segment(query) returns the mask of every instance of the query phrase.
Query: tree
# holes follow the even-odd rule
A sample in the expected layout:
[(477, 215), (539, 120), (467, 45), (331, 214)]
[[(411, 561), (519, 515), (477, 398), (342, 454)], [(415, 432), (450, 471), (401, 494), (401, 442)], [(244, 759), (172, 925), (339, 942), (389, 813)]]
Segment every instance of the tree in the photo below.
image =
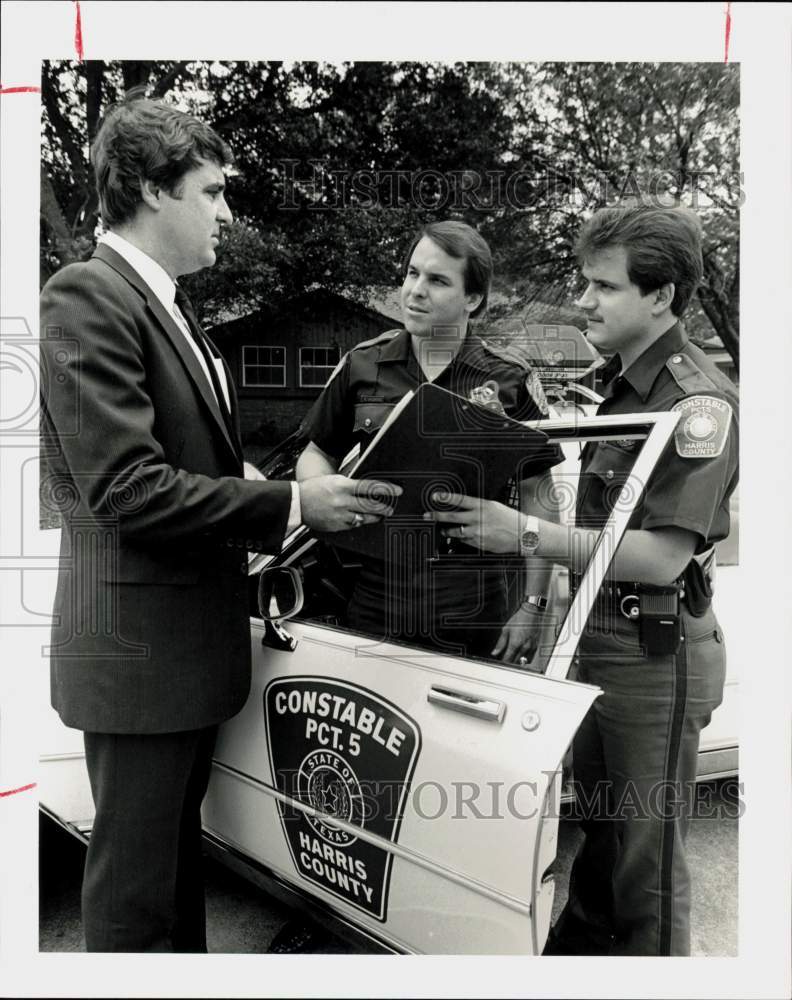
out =
[(637, 196), (696, 206), (706, 228), (705, 277), (689, 327), (702, 336), (713, 327), (737, 362), (739, 277), (738, 68), (705, 64), (586, 64), (400, 63), (90, 62), (45, 64), (43, 74), (42, 277), (91, 251), (98, 215), (87, 151), (103, 110), (136, 84), (202, 116), (230, 143), (236, 156), (227, 191), (237, 221), (219, 250), (217, 266), (186, 281), (205, 320), (284, 301), (316, 285), (364, 300), (375, 286), (396, 285), (404, 244), (418, 225), (438, 218), (459, 217), (477, 226), (493, 246), (498, 287), (509, 297), (502, 310), (522, 310), (536, 300), (557, 311), (571, 302), (576, 269), (571, 247), (582, 218), (600, 205)]
[(90, 252), (98, 218), (98, 206), (89, 159), (89, 148), (95, 136), (103, 109), (135, 86), (149, 85), (151, 96), (164, 96), (186, 69), (186, 63), (151, 63), (134, 61), (112, 64), (99, 61), (72, 62), (59, 61), (43, 63), (42, 78), (41, 260), (42, 282), (63, 264), (82, 259)]
[[(704, 226), (704, 280), (697, 296), (705, 315), (736, 363), (739, 359), (739, 209), (742, 203), (738, 153), (739, 76), (737, 67), (714, 64), (570, 64), (547, 64), (526, 73), (522, 67), (511, 70), (521, 89), (515, 105), (521, 115), (517, 129), (525, 138), (519, 159), (541, 169), (548, 206), (527, 220), (534, 223), (534, 241), (523, 240), (524, 253), (516, 259), (519, 273), (543, 273), (552, 293), (567, 286), (575, 265), (568, 252), (581, 216), (600, 206), (628, 198), (648, 198), (662, 205), (686, 204), (698, 211)], [(701, 330), (706, 321), (694, 312), (691, 325)], [(519, 220), (507, 220), (511, 226), (519, 226)]]

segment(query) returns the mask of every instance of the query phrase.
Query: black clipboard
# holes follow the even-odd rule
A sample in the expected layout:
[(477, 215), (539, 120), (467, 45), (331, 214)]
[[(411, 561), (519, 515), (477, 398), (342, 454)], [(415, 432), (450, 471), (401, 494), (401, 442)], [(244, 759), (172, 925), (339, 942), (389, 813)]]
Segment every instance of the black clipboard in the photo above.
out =
[(404, 493), (395, 500), (393, 515), (377, 523), (338, 532), (327, 538), (332, 545), (376, 559), (417, 564), (437, 553), (439, 533), (436, 525), (423, 519), (424, 511), (441, 508), (430, 496), (437, 491), (461, 493), (486, 499), (499, 499), (512, 476), (522, 479), (534, 474), (529, 467), (550, 447), (546, 434), (432, 383), (425, 383), (406, 395), (392, 410), (386, 422), (346, 475), (356, 479), (376, 479), (401, 486)]

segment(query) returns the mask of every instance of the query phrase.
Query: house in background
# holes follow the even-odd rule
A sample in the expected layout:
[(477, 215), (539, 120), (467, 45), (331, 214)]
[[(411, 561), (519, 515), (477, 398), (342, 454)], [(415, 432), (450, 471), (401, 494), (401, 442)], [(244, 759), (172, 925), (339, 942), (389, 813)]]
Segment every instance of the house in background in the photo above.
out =
[(342, 356), (355, 345), (400, 325), (398, 295), (394, 305), (389, 299), (366, 305), (320, 288), (307, 292), (289, 301), (277, 311), (260, 310), (212, 327), (209, 333), (231, 369), (238, 392), (243, 442), (247, 445), (272, 448), (295, 430), (326, 383)]
[[(295, 431), (344, 354), (357, 344), (401, 325), (399, 289), (370, 293), (365, 303), (317, 287), (294, 298), (277, 310), (261, 310), (217, 324), (208, 331), (230, 367), (238, 392), (243, 442), (249, 451), (266, 451)], [(530, 322), (558, 322), (568, 322), (573, 313), (566, 316), (560, 308), (535, 304), (530, 315)], [(494, 291), (490, 300), (494, 314), (509, 310), (509, 299)], [(477, 332), (484, 337), (492, 324), (488, 315), (477, 326)]]

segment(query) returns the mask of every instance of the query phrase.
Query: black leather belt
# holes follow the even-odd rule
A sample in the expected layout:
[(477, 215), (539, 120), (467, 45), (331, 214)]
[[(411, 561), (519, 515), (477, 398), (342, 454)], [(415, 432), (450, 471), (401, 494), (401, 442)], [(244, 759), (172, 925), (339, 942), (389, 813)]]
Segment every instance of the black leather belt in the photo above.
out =
[[(661, 586), (632, 581), (604, 581), (599, 590), (599, 595), (620, 596), (630, 593), (651, 593), (655, 594), (670, 593), (677, 591), (681, 593), (684, 589), (683, 579), (679, 578), (672, 585), (666, 586)], [(573, 593), (577, 592), (582, 577), (576, 574), (570, 574), (570, 586)]]
[(684, 589), (681, 581), (677, 581), (674, 585), (664, 587), (629, 581), (607, 581), (602, 584), (598, 596), (620, 597), (629, 594), (667, 594), (678, 593), (681, 598), (684, 594)]
[[(593, 612), (608, 613), (619, 612), (626, 618), (633, 620), (638, 619), (640, 599), (641, 595), (669, 596), (678, 595), (680, 603), (685, 601), (685, 592), (682, 580), (678, 580), (671, 586), (660, 586), (631, 581), (604, 581), (599, 590), (592, 608)], [(581, 577), (570, 575), (570, 598), (574, 597), (578, 590)]]

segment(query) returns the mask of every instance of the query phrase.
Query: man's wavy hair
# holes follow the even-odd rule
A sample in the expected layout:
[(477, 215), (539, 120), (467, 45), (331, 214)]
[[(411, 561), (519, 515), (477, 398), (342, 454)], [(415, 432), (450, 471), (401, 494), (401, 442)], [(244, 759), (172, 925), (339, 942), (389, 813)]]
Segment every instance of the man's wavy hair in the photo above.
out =
[(676, 288), (670, 311), (678, 318), (683, 315), (703, 275), (701, 226), (697, 216), (686, 208), (667, 208), (643, 204), (638, 205), (607, 207), (599, 210), (581, 227), (574, 249), (579, 262), (584, 263), (605, 249), (621, 245), (627, 253), (627, 273), (630, 280), (644, 295), (672, 282)]
[(175, 109), (158, 100), (150, 100), (143, 96), (144, 88), (136, 88), (128, 93), (123, 101), (110, 106), (104, 115), (91, 150), (91, 155), (102, 219), (107, 229), (133, 219), (142, 201), (140, 181), (146, 179), (158, 184), (174, 197), (178, 197), (181, 179), (203, 159), (225, 166), (232, 162), (231, 150), (215, 131), (195, 117)]
[(424, 236), (429, 238), (451, 257), (465, 261), (464, 288), (466, 294), (482, 294), (482, 300), (478, 307), (470, 313), (471, 318), (475, 318), (483, 313), (486, 309), (493, 271), (493, 265), (490, 247), (481, 235), (471, 226), (461, 221), (450, 220), (430, 223), (422, 227), (413, 240), (402, 262), (402, 279), (406, 276), (411, 257), (417, 245)]

